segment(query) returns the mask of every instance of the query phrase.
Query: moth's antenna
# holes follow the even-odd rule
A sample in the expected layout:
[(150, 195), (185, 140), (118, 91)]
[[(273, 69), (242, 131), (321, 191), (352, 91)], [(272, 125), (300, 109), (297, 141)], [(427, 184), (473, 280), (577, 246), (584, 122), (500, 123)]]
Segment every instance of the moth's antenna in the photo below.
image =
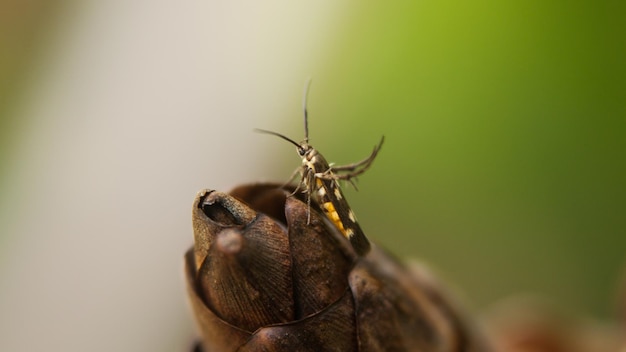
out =
[(298, 149), (302, 149), (302, 146), (298, 143), (282, 134), (276, 132), (260, 129), (254, 129), (256, 132), (273, 135), (281, 138), (295, 145)]
[(305, 86), (303, 96), (303, 104), (305, 135), (305, 143), (308, 143), (309, 138), (307, 137), (309, 136), (308, 131), (308, 119), (307, 100), (308, 96), (309, 88), (311, 84), (311, 78), (308, 78), (305, 84)]

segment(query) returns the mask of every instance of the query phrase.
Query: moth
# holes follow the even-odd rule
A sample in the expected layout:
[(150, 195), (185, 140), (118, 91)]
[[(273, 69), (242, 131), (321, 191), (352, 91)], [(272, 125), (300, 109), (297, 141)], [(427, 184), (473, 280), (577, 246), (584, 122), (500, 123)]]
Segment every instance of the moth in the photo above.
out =
[(354, 213), (347, 202), (342, 192), (338, 181), (343, 180), (351, 182), (357, 176), (362, 174), (369, 168), (381, 149), (384, 139), (384, 135), (368, 157), (358, 162), (340, 166), (331, 165), (320, 152), (309, 144), (307, 97), (310, 80), (305, 87), (303, 102), (305, 139), (299, 143), (282, 134), (267, 130), (255, 129), (259, 132), (274, 135), (287, 141), (296, 146), (297, 153), (303, 159), (300, 167), (296, 169), (289, 182), (299, 173), (301, 177), (300, 182), (294, 192), (301, 191), (307, 194), (307, 202), (310, 210), (311, 198), (317, 201), (325, 215), (349, 241), (357, 254), (362, 257), (370, 251), (371, 245), (359, 224)]

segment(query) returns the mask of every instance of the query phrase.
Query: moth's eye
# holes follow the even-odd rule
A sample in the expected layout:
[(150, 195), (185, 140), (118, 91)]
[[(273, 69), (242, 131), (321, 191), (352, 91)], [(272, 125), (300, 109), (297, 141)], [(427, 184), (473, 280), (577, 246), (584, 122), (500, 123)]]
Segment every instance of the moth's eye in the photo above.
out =
[(306, 152), (307, 151), (303, 148), (298, 148), (298, 152), (300, 156), (303, 156)]

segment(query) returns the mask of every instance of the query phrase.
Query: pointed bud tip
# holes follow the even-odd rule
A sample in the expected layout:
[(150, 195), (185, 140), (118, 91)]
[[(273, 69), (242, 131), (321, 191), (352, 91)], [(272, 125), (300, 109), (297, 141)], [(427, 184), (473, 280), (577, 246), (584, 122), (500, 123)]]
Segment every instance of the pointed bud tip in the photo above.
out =
[(198, 203), (199, 207), (210, 220), (222, 224), (231, 226), (244, 225), (253, 220), (256, 216), (256, 212), (241, 202), (227, 194), (219, 192), (210, 192)]

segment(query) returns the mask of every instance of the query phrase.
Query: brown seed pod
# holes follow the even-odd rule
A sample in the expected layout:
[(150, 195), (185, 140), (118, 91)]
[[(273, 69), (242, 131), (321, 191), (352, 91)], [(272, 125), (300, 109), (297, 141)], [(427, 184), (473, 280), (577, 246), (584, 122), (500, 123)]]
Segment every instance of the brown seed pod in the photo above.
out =
[(239, 187), (229, 194), (206, 190), (198, 193), (193, 206), (194, 245), (185, 257), (188, 292), (201, 337), (198, 349), (207, 352), (254, 351), (487, 351), (481, 341), (437, 287), (375, 246), (366, 256), (358, 256), (336, 227), (312, 203), (310, 210), (306, 202), (273, 184), (256, 184)]

